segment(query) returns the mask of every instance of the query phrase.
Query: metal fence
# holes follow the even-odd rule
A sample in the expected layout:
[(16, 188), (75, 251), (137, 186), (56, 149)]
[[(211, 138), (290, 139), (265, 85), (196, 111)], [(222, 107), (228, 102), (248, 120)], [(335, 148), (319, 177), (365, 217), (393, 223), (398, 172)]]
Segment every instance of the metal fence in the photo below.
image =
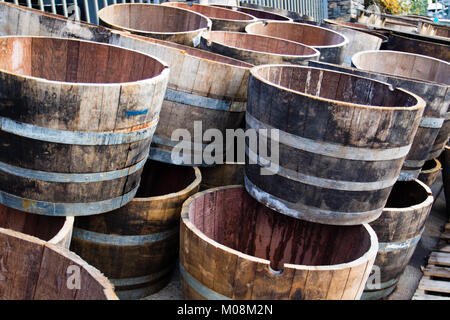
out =
[[(152, 3), (159, 4), (160, 0), (0, 0), (0, 2), (10, 2), (19, 5), (23, 5), (32, 8), (74, 18), (76, 20), (81, 20), (92, 23), (98, 24), (98, 17), (97, 12), (104, 7), (112, 4), (121, 3)], [(316, 21), (320, 21), (328, 17), (328, 13), (327, 9), (328, 5), (328, 0), (241, 0), (241, 2), (260, 5), (293, 11), (313, 17)], [(167, 1), (163, 0), (161, 2)]]

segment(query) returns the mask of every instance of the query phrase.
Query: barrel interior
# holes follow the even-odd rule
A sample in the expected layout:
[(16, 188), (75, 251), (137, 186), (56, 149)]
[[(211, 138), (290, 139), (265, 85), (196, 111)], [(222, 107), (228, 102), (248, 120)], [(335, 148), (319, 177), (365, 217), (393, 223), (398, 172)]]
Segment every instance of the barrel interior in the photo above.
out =
[(303, 44), (316, 47), (335, 46), (342, 45), (346, 41), (345, 37), (334, 31), (306, 24), (292, 23), (269, 22), (265, 23), (261, 22), (257, 22), (246, 27), (246, 31), (250, 33), (255, 34), (281, 38), (302, 43)]
[(183, 3), (179, 2), (170, 2), (163, 5), (169, 5), (173, 7), (181, 8), (197, 12), (206, 16), (213, 19), (233, 20), (244, 21), (251, 21), (256, 19), (253, 16), (240, 12), (218, 7), (192, 4)]
[(195, 198), (190, 205), (188, 213), (189, 219), (198, 229), (211, 239), (225, 246), (254, 257), (270, 260), (272, 269), (277, 270), (282, 269), (285, 263), (310, 266), (322, 266), (333, 265), (351, 262), (359, 258), (369, 250), (371, 243), (370, 236), (363, 225), (351, 226), (336, 226), (312, 223), (283, 215), (271, 210), (258, 202), (248, 195), (243, 188), (224, 188), (211, 192), (207, 192), (202, 196)]
[(168, 6), (141, 4), (121, 4), (119, 5), (114, 5), (103, 8), (99, 13), (99, 18), (106, 23), (112, 25), (122, 28), (146, 32), (171, 33), (195, 31), (196, 30), (208, 27), (208, 20), (204, 17), (194, 12), (180, 9)]
[(218, 31), (212, 31), (204, 35), (208, 42), (216, 42), (231, 47), (248, 50), (284, 55), (316, 55), (316, 50), (301, 44), (280, 39), (266, 37), (264, 36), (254, 35), (234, 32)]
[(67, 39), (35, 37), (2, 37), (0, 41), (0, 70), (25, 76), (30, 76), (55, 81), (78, 83), (118, 83), (138, 81), (154, 77), (163, 71), (164, 65), (147, 55), (117, 47), (88, 42)]
[(364, 51), (353, 56), (352, 61), (355, 66), (360, 69), (409, 78), (427, 81), (435, 82), (447, 85), (450, 85), (450, 64), (444, 61), (425, 56), (403, 52), (389, 51)]
[(415, 105), (419, 102), (411, 95), (399, 90), (391, 90), (389, 86), (383, 83), (360, 77), (338, 72), (314, 68), (290, 66), (263, 66), (261, 67), (252, 69), (252, 74), (274, 84), (302, 93), (311, 95), (322, 98), (363, 105), (391, 107), (401, 106), (402, 107), (410, 107)]
[(424, 202), (429, 196), (426, 190), (422, 185), (415, 181), (397, 181), (394, 185), (392, 189), (386, 204), (385, 208), (405, 208), (413, 206), (418, 205)]
[(423, 166), (422, 169), (422, 171), (426, 171), (434, 169), (438, 167), (438, 164), (436, 160), (435, 159), (431, 159), (431, 160), (426, 161)]
[(0, 228), (10, 229), (33, 236), (45, 241), (49, 241), (57, 235), (64, 226), (66, 219), (65, 217), (56, 217), (32, 214), (13, 209), (0, 204)]

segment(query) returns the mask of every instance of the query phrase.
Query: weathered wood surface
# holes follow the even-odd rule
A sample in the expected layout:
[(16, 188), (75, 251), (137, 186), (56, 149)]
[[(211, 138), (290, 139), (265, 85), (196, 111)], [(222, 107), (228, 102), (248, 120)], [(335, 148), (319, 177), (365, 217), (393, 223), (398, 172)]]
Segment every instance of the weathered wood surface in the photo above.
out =
[(212, 21), (204, 15), (188, 10), (156, 4), (144, 4), (132, 3), (130, 4), (116, 4), (105, 7), (98, 12), (100, 24), (104, 26), (162, 40), (169, 41), (190, 46), (196, 46), (200, 36), (203, 32), (211, 29)]
[(443, 173), (442, 175), (444, 192), (446, 201), (446, 209), (447, 215), (450, 220), (450, 146), (448, 145), (444, 147), (443, 157), (444, 161), (443, 162)]
[(344, 52), (349, 43), (347, 37), (333, 30), (308, 24), (287, 22), (270, 21), (268, 22), (256, 22), (248, 25), (245, 29), (246, 33), (279, 38), (296, 42), (310, 46), (316, 49), (320, 52), (320, 61), (322, 61), (339, 64), (343, 63), (345, 57)]
[(140, 187), (136, 196), (132, 201), (122, 208), (104, 214), (77, 218), (71, 249), (78, 254), (89, 263), (103, 272), (115, 286), (116, 294), (122, 299), (138, 299), (161, 290), (170, 281), (178, 255), (179, 243), (179, 226), (181, 207), (185, 200), (198, 191), (202, 175), (197, 167), (184, 167), (150, 161), (145, 166)]
[(228, 162), (216, 166), (208, 167), (201, 167), (202, 178), (201, 189), (207, 189), (231, 185), (244, 185), (244, 163)]
[(382, 43), (383, 45), (388, 42), (389, 38), (388, 37), (389, 32), (387, 31), (379, 30), (375, 30), (363, 24), (356, 23), (352, 22), (344, 21), (329, 19), (324, 19), (324, 23), (347, 28), (367, 33), (378, 37), (382, 39)]
[(215, 6), (178, 2), (163, 2), (162, 5), (180, 8), (197, 12), (211, 19), (212, 23), (212, 30), (216, 30), (231, 31), (241, 32), (245, 31), (245, 27), (250, 23), (257, 21), (255, 17), (245, 13)]
[(305, 64), (309, 60), (315, 60), (319, 59), (319, 51), (311, 47), (287, 40), (270, 37), (242, 33), (221, 31), (211, 31), (203, 34), (200, 41), (200, 48), (209, 51), (227, 56), (250, 63), (254, 65), (282, 63), (295, 64)]
[(347, 227), (316, 224), (278, 214), (256, 201), (246, 193), (242, 186), (227, 186), (198, 193), (186, 201), (182, 209), (180, 267), (184, 299), (282, 299), (301, 300), (327, 299), (344, 300), (359, 299), (374, 261), (378, 246), (377, 237), (369, 225), (362, 225)]
[(422, 168), (422, 169), (418, 177), (418, 179), (426, 184), (426, 185), (431, 187), (434, 184), (438, 177), (442, 169), (441, 162), (437, 159), (433, 159), (431, 160), (427, 160)]
[(450, 39), (450, 27), (445, 25), (439, 25), (432, 23), (423, 23), (418, 27), (418, 31), (420, 34), (424, 34), (426, 35), (440, 37)]
[[(170, 71), (168, 89), (177, 95), (190, 97), (186, 99), (176, 101), (165, 99), (160, 114), (160, 119), (152, 143), (150, 154), (152, 159), (168, 162), (172, 161), (170, 156), (173, 146), (179, 141), (171, 141), (171, 134), (176, 128), (187, 129), (193, 138), (194, 121), (202, 121), (204, 131), (210, 128), (219, 128), (225, 137), (225, 129), (237, 129), (243, 121), (247, 92), (247, 86), (250, 64), (206, 51), (142, 36), (125, 34), (125, 33), (70, 20), (56, 15), (48, 14), (21, 6), (16, 6), (0, 2), (0, 16), (4, 16), (6, 20), (0, 19), (0, 33), (54, 36), (84, 37), (147, 53), (169, 63)], [(195, 163), (191, 156), (190, 164)], [(60, 30), (69, 30), (66, 34)], [(210, 108), (215, 105), (222, 108)], [(29, 24), (35, 28), (28, 28)]]
[[(391, 77), (398, 77), (403, 82), (396, 85), (419, 95), (424, 99), (427, 103), (421, 123), (414, 139), (414, 142), (403, 166), (401, 179), (413, 179), (417, 178), (421, 168), (427, 159), (432, 148), (435, 140), (445, 119), (446, 114), (450, 104), (450, 63), (430, 57), (403, 52), (391, 51), (367, 51), (356, 54), (352, 59), (352, 63), (357, 68), (366, 71), (379, 73)], [(389, 79), (388, 83), (394, 83)]]
[(302, 15), (299, 13), (295, 11), (290, 11), (279, 8), (270, 7), (266, 6), (262, 6), (257, 4), (247, 3), (240, 3), (241, 8), (242, 7), (254, 9), (275, 13), (279, 15), (284, 16), (294, 21), (295, 22), (301, 22), (308, 19), (312, 19), (312, 17), (306, 15)]
[(44, 241), (69, 249), (71, 240), (74, 221), (74, 217), (54, 217), (31, 214), (10, 208), (0, 204), (0, 228), (10, 229), (36, 237)]
[(117, 208), (131, 200), (139, 182), (140, 174), (158, 119), (170, 71), (166, 64), (148, 55), (114, 46), (78, 40), (44, 37), (0, 37), (0, 114), (2, 125), (0, 133), (0, 166), (1, 202), (18, 210), (47, 215), (77, 215), (101, 213)]
[(447, 112), (442, 127), (441, 127), (432, 147), (429, 154), (428, 159), (429, 160), (436, 158), (438, 158), (444, 150), (444, 148), (447, 143), (449, 139), (450, 133), (450, 112)]
[[(96, 269), (88, 264), (77, 255), (59, 246), (22, 233), (0, 227), (0, 260), (1, 264), (0, 273), (0, 300), (116, 300), (117, 298), (109, 281)], [(79, 282), (74, 280), (78, 276)], [(77, 283), (81, 286), (76, 287)]]
[(281, 14), (279, 14), (275, 12), (270, 12), (253, 8), (238, 6), (215, 5), (214, 5), (214, 6), (221, 7), (234, 10), (238, 12), (240, 12), (248, 14), (256, 18), (258, 18), (258, 20), (269, 21), (292, 21), (292, 19)]
[(372, 287), (371, 283), (367, 283), (362, 299), (380, 299), (385, 297), (391, 293), (397, 285), (399, 279), (409, 262), (421, 237), (422, 233), (424, 229), (426, 220), (431, 210), (434, 199), (430, 188), (418, 180), (412, 181), (397, 181), (390, 194), (385, 207), (380, 217), (370, 224), (378, 236), (379, 242), (379, 247), (377, 256), (374, 265), (379, 268), (380, 276), (380, 280), (379, 287)]
[[(246, 177), (246, 189), (262, 203), (281, 213), (310, 221), (329, 224), (350, 225), (373, 221), (380, 215), (398, 175), (420, 121), (425, 105), (423, 99), (402, 89), (391, 89), (384, 83), (343, 73), (313, 68), (294, 66), (269, 65), (251, 68), (246, 118), (247, 126), (254, 129), (279, 129), (279, 157), (271, 162), (279, 166), (271, 170), (274, 174), (261, 174), (261, 166), (256, 160), (264, 163), (269, 160), (247, 146)], [(269, 135), (267, 145), (271, 144)]]

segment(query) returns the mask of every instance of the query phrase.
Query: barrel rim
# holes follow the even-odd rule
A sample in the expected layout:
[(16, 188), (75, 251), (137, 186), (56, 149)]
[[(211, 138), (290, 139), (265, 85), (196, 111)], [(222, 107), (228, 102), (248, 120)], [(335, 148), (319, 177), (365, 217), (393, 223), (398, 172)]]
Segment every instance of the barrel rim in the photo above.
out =
[(350, 29), (375, 36), (382, 40), (382, 43), (386, 43), (389, 41), (389, 37), (383, 34), (378, 32), (374, 29), (369, 26), (365, 26), (368, 28), (364, 28), (362, 27), (366, 25), (362, 25), (361, 23), (360, 28), (357, 23), (348, 21), (342, 21), (347, 23), (351, 23), (353, 26), (345, 24), (340, 21), (332, 19), (323, 19), (324, 23), (326, 23), (339, 26), (345, 28)]
[(229, 19), (210, 17), (203, 14), (201, 14), (205, 16), (213, 21), (216, 20), (221, 21), (234, 22), (251, 23), (259, 20), (257, 18), (249, 14), (242, 12), (236, 11), (226, 8), (213, 5), (205, 5), (197, 3), (191, 3), (190, 2), (191, 6), (189, 6), (188, 2), (167, 1), (169, 2), (165, 2), (161, 3), (161, 5), (166, 6), (184, 9), (186, 10), (193, 11), (193, 10), (182, 8), (172, 4), (184, 4), (190, 8), (192, 6), (209, 7), (214, 8), (219, 10), (230, 11), (252, 18), (248, 20), (243, 20)]
[(0, 226), (0, 234), (16, 238), (20, 238), (24, 241), (30, 242), (40, 246), (49, 248), (51, 251), (55, 252), (59, 255), (64, 257), (73, 262), (81, 266), (85, 272), (86, 272), (102, 286), (103, 292), (105, 296), (108, 300), (119, 300), (117, 296), (114, 291), (114, 287), (109, 280), (105, 277), (103, 273), (93, 266), (89, 264), (78, 255), (71, 251), (55, 244), (47, 242), (36, 237), (23, 233), (9, 229), (1, 228)]
[[(308, 59), (318, 58), (320, 56), (320, 52), (316, 49), (312, 47), (296, 42), (279, 38), (272, 37), (245, 33), (215, 30), (213, 31), (209, 31), (202, 34), (201, 37), (206, 43), (209, 48), (212, 44), (216, 44), (224, 47), (242, 51), (268, 55), (273, 56)], [(248, 37), (246, 36), (257, 37), (261, 37), (270, 38), (279, 41), (292, 43), (296, 45), (301, 47), (305, 47), (314, 51), (314, 54), (300, 55), (294, 55), (274, 53), (273, 52), (259, 51), (247, 49), (230, 45), (223, 42), (214, 41), (207, 38), (211, 33), (229, 33), (238, 34), (242, 37)]]
[[(333, 45), (320, 45), (322, 46), (314, 45), (306, 45), (319, 50), (321, 49), (336, 48), (342, 48), (349, 44), (349, 39), (344, 35), (332, 29), (327, 28), (317, 25), (296, 22), (290, 21), (277, 21), (271, 20), (266, 22), (264, 21), (258, 21), (250, 24), (245, 27), (245, 31), (250, 34), (260, 35), (256, 33), (249, 32), (252, 26), (259, 24), (263, 24), (263, 26), (270, 24), (274, 25), (275, 24), (284, 24), (304, 26), (307, 28), (316, 29), (320, 29), (326, 32), (332, 33), (337, 35), (341, 37), (341, 41), (337, 44)], [(279, 38), (275, 36), (271, 37)], [(279, 39), (284, 39), (283, 37)], [(297, 42), (302, 44), (302, 42)], [(292, 41), (294, 40), (289, 40)], [(298, 41), (293, 41), (296, 42)]]
[(414, 211), (422, 209), (430, 205), (430, 209), (433, 203), (434, 199), (431, 188), (421, 181), (417, 179), (412, 179), (414, 180), (404, 181), (401, 182), (414, 182), (418, 184), (422, 187), (423, 187), (426, 193), (427, 193), (427, 197), (425, 200), (420, 203), (415, 205), (402, 208), (386, 207), (383, 209), (383, 213), (384, 211), (388, 211), (391, 213), (398, 213), (402, 214), (406, 212)]
[(240, 5), (234, 6), (236, 5), (222, 4), (211, 4), (211, 6), (218, 7), (225, 7), (228, 9), (228, 7), (232, 7), (233, 8), (228, 10), (230, 10), (236, 11), (241, 8), (249, 10), (255, 11), (280, 17), (281, 18), (288, 19), (286, 20), (277, 20), (269, 18), (259, 18), (249, 13), (246, 14), (253, 16), (256, 19), (260, 21), (278, 21), (289, 22), (293, 22), (293, 19), (285, 15), (275, 12), (268, 11), (255, 8), (247, 7)]
[(196, 29), (183, 31), (169, 32), (165, 32), (151, 31), (141, 30), (120, 26), (113, 23), (107, 22), (102, 15), (106, 12), (107, 8), (113, 7), (126, 6), (137, 6), (157, 8), (158, 11), (162, 6), (158, 4), (140, 3), (116, 3), (105, 7), (98, 11), (98, 19), (102, 22), (115, 29), (126, 31), (134, 32), (151, 35), (151, 34), (164, 35), (175, 35), (190, 34), (207, 30), (211, 29), (212, 23), (211, 19), (204, 15), (193, 11), (181, 8), (177, 8), (172, 6), (164, 6), (175, 10), (179, 10), (185, 14), (192, 14), (197, 15), (201, 17), (206, 20), (207, 27), (200, 27)]
[(393, 90), (399, 90), (415, 98), (417, 102), (415, 105), (409, 107), (393, 106), (395, 107), (366, 105), (342, 101), (320, 97), (305, 93), (300, 92), (277, 84), (262, 77), (256, 73), (259, 69), (273, 67), (286, 67), (302, 69), (314, 69), (324, 71), (329, 71), (367, 80), (383, 84), (390, 88), (393, 86), (388, 83), (373, 79), (371, 79), (360, 76), (338, 71), (308, 66), (281, 64), (266, 64), (257, 66), (250, 69), (251, 76), (268, 85), (275, 87), (280, 90), (294, 94), (304, 96), (314, 100), (322, 101), (328, 103), (341, 106), (354, 107), (365, 109), (383, 110), (402, 111), (408, 111), (424, 109), (426, 104), (423, 98), (412, 92), (401, 88), (393, 88)]
[(433, 168), (426, 170), (422, 170), (421, 173), (428, 174), (436, 172), (442, 170), (442, 165), (440, 161), (437, 158), (433, 158), (426, 161), (433, 161), (435, 162), (435, 166)]
[(48, 242), (56, 245), (62, 242), (66, 237), (71, 238), (74, 222), (74, 217), (72, 216), (65, 216), (65, 221), (63, 225), (57, 234), (51, 239)]
[(447, 65), (450, 69), (450, 63), (443, 60), (439, 59), (429, 56), (413, 53), (400, 51), (388, 50), (367, 50), (358, 52), (352, 56), (351, 61), (354, 66), (358, 69), (364, 71), (376, 73), (386, 75), (392, 77), (403, 79), (414, 82), (420, 82), (448, 88), (450, 87), (450, 82), (447, 84), (426, 79), (421, 79), (410, 77), (403, 76), (391, 73), (387, 73), (378, 71), (367, 70), (367, 69), (361, 67), (359, 63), (356, 63), (356, 60), (360, 58), (361, 56), (375, 53), (383, 55), (393, 55), (402, 56), (400, 55), (409, 56), (413, 56), (422, 58), (426, 60), (433, 60), (437, 62), (442, 65)]
[(156, 83), (161, 81), (165, 78), (169, 76), (169, 67), (167, 63), (158, 58), (140, 51), (106, 43), (102, 43), (93, 41), (74, 38), (55, 37), (45, 36), (10, 35), (5, 36), (0, 36), (0, 40), (8, 38), (30, 38), (72, 41), (88, 43), (100, 46), (108, 46), (117, 48), (122, 50), (134, 52), (138, 54), (146, 56), (152, 59), (163, 67), (160, 73), (150, 78), (133, 81), (106, 83), (80, 82), (74, 82), (51, 80), (39, 77), (27, 75), (23, 75), (0, 68), (0, 74), (6, 74), (18, 78), (27, 79), (42, 83), (49, 84), (65, 85), (83, 87), (106, 87), (129, 86), (147, 84)]
[(188, 168), (192, 168), (194, 171), (195, 177), (194, 179), (189, 185), (182, 189), (178, 191), (158, 196), (146, 197), (135, 197), (130, 201), (133, 202), (143, 202), (154, 201), (167, 200), (171, 198), (174, 198), (185, 195), (190, 193), (196, 188), (200, 185), (202, 178), (200, 169), (196, 166), (185, 166)]
[[(208, 237), (193, 224), (189, 219), (189, 212), (192, 202), (208, 193), (213, 193), (219, 191), (230, 189), (241, 189), (244, 193), (246, 191), (243, 185), (229, 185), (208, 189), (197, 193), (188, 198), (183, 204), (181, 214), (181, 223), (201, 239), (215, 247), (232, 254), (240, 258), (252, 261), (256, 263), (261, 263), (266, 265), (270, 271), (270, 260), (256, 257), (226, 246)], [(313, 266), (285, 263), (281, 269), (282, 270), (286, 269), (301, 270), (328, 271), (333, 270), (341, 270), (350, 268), (361, 265), (375, 258), (378, 251), (378, 239), (376, 234), (372, 227), (367, 222), (359, 225), (364, 227), (370, 240), (370, 244), (369, 249), (356, 259), (349, 262), (331, 265), (325, 265)]]

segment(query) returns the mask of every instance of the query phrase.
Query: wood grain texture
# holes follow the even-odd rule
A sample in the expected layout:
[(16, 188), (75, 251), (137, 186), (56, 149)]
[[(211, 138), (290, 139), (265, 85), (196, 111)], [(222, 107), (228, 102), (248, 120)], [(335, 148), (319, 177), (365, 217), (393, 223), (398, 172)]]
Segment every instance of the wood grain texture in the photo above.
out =
[(434, 184), (438, 177), (442, 169), (441, 162), (437, 159), (433, 159), (425, 162), (425, 165), (423, 166), (418, 178), (420, 181), (424, 182), (427, 186), (431, 187)]
[(201, 167), (202, 179), (201, 188), (204, 189), (214, 188), (223, 186), (234, 185), (243, 185), (244, 181), (244, 163), (224, 163), (224, 164), (211, 167)]
[(441, 155), (444, 150), (444, 148), (447, 143), (449, 139), (450, 133), (450, 112), (447, 112), (445, 118), (443, 125), (442, 125), (431, 149), (427, 160), (431, 160), (437, 158)]
[[(76, 228), (100, 234), (105, 238), (111, 240), (108, 244), (75, 232), (72, 243), (72, 250), (78, 254), (89, 263), (96, 267), (107, 275), (115, 285), (116, 292), (121, 299), (138, 299), (156, 292), (163, 288), (170, 280), (176, 262), (178, 250), (178, 232), (181, 208), (183, 201), (198, 191), (202, 175), (197, 167), (186, 167), (148, 161), (144, 169), (141, 185), (135, 198), (124, 207), (104, 214), (78, 218), (76, 222)], [(142, 236), (131, 244), (128, 236)], [(145, 240), (143, 236), (152, 236), (155, 238)], [(110, 242), (115, 238), (115, 243)]]
[[(378, 244), (375, 234), (368, 225), (345, 227), (316, 224), (280, 215), (257, 202), (247, 194), (242, 186), (226, 186), (201, 192), (187, 200), (183, 206), (180, 243), (181, 249), (180, 256), (181, 266), (188, 276), (182, 274), (184, 299), (193, 299), (210, 298), (211, 292), (233, 299), (289, 299), (293, 300), (306, 299), (358, 299), (375, 258)], [(208, 221), (214, 221), (213, 229)]]

